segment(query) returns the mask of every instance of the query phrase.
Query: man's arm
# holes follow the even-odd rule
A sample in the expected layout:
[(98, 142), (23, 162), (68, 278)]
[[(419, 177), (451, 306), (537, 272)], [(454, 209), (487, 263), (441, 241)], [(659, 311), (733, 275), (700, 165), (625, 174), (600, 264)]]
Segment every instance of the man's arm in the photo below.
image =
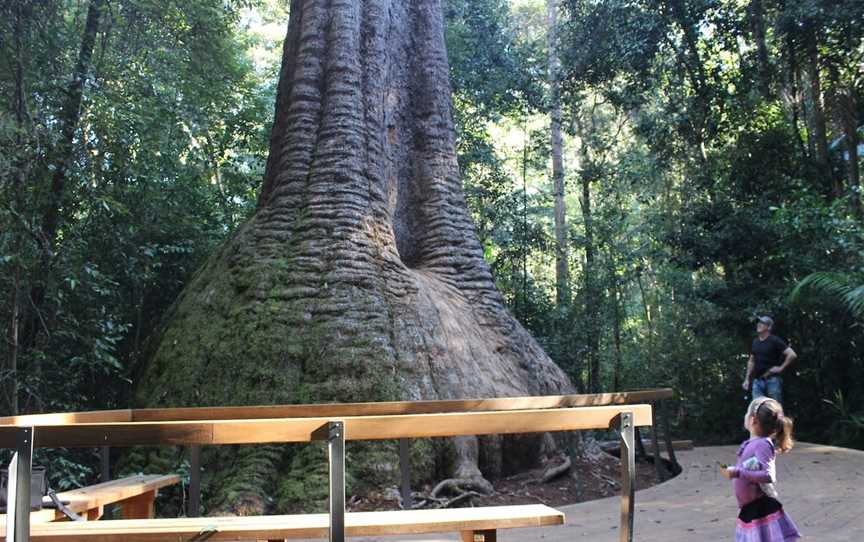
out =
[(753, 372), (755, 365), (755, 357), (751, 352), (748, 362), (744, 380), (741, 387), (745, 390), (749, 390)]
[(797, 355), (791, 347), (787, 347), (782, 353), (784, 356), (784, 361), (782, 365), (773, 367), (769, 370), (769, 374), (781, 374), (797, 359)]

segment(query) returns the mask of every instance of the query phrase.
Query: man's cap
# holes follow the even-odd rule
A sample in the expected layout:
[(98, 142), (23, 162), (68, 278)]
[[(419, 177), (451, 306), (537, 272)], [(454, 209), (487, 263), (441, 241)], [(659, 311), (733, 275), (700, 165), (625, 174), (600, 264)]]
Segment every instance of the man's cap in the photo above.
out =
[(773, 327), (774, 322), (772, 318), (768, 316), (759, 316), (758, 321), (764, 324), (770, 328)]

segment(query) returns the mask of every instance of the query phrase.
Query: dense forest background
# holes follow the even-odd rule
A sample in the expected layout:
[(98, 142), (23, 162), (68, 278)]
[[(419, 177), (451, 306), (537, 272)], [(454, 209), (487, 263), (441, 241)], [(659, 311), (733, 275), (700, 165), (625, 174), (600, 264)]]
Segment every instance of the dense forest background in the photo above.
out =
[[(706, 443), (738, 441), (746, 394), (741, 387), (756, 315), (771, 314), (800, 359), (785, 380), (786, 410), (797, 418), (800, 438), (864, 448), (864, 335), (864, 244), (858, 156), (864, 112), (864, 3), (850, 0), (447, 0), (445, 7), (459, 157), (466, 193), (487, 258), (512, 311), (584, 393), (670, 385), (677, 391), (676, 432)], [(6, 0), (0, 4), (0, 312), (5, 337), (0, 344), (0, 414), (129, 407), (150, 335), (200, 264), (254, 209), (266, 158), (288, 7), (279, 0)], [(76, 484), (93, 475), (96, 463), (83, 455), (62, 465), (63, 483)]]

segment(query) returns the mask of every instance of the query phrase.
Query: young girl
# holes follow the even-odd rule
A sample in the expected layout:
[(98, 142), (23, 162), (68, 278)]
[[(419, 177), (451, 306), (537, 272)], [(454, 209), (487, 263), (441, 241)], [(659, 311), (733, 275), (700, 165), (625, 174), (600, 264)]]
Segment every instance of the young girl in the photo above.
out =
[(771, 398), (761, 397), (752, 401), (745, 416), (745, 427), (750, 433), (750, 438), (743, 443), (739, 449), (735, 467), (723, 467), (721, 472), (726, 477), (734, 480), (735, 494), (740, 508), (736, 530), (736, 542), (789, 542), (797, 540), (801, 535), (792, 521), (784, 511), (774, 489), (775, 475), (775, 449), (782, 453), (792, 448), (792, 420), (784, 416), (780, 403)]

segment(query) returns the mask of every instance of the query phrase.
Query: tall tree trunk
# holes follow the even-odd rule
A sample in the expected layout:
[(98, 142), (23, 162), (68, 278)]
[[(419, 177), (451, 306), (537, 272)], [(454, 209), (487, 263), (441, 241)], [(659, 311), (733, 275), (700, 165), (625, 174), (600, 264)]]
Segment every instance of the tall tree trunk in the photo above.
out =
[(5, 361), (2, 377), (4, 384), (3, 388), (5, 401), (3, 411), (9, 415), (17, 415), (19, 411), (18, 390), (18, 371), (20, 348), (20, 337), (22, 273), (21, 227), (17, 216), (22, 212), (22, 190), (26, 176), (27, 165), (24, 153), (24, 137), (26, 110), (24, 72), (24, 51), (23, 42), (25, 30), (24, 26), (27, 15), (24, 9), (28, 7), (23, 1), (15, 4), (14, 42), (15, 58), (14, 69), (15, 91), (14, 104), (16, 120), (16, 137), (17, 149), (21, 154), (17, 160), (16, 172), (13, 178), (12, 197), (11, 202), (13, 210), (11, 227), (13, 267), (10, 300), (11, 313), (7, 332), (8, 356)]
[[(794, 37), (791, 32), (787, 32), (783, 41), (786, 60), (785, 81), (785, 101), (789, 111), (790, 121), (794, 130), (796, 141), (803, 156), (806, 155), (806, 147), (801, 135), (801, 131), (799, 126), (801, 117), (802, 97), (800, 89), (800, 83), (798, 59)], [(782, 9), (786, 9), (784, 5)]]
[(583, 161), (583, 170), (581, 174), (582, 193), (581, 204), (585, 237), (585, 263), (583, 273), (586, 312), (585, 316), (588, 332), (587, 341), (589, 376), (589, 393), (598, 393), (600, 389), (599, 344), (600, 335), (599, 318), (600, 303), (595, 276), (596, 271), (594, 237), (590, 182), (591, 182), (590, 174), (585, 169), (587, 162)]
[(750, 20), (751, 31), (756, 44), (759, 79), (759, 87), (761, 95), (767, 100), (771, 99), (771, 70), (768, 49), (765, 34), (765, 22), (764, 5), (762, 0), (751, 0), (748, 9)]
[(850, 201), (853, 213), (860, 218), (862, 217), (862, 210), (860, 188), (860, 176), (858, 147), (860, 143), (860, 138), (858, 134), (858, 106), (859, 102), (856, 91), (850, 87), (839, 91), (837, 97), (837, 114), (839, 123), (843, 131), (848, 158), (845, 164)]
[[(451, 96), (441, 0), (292, 0), (268, 161), (256, 212), (204, 266), (181, 295), (156, 339), (138, 391), (140, 405), (195, 405), (484, 397), (558, 393), (573, 389), (568, 379), (506, 309), (485, 261), (466, 206), (456, 160)], [(259, 480), (286, 480), (276, 472), (286, 457), (240, 450), (207, 457), (211, 469), (232, 462), (231, 479), (210, 491), (213, 509), (261, 509), (272, 488), (261, 484), (236, 485), (252, 474)], [(479, 454), (477, 438), (455, 438), (454, 476), (482, 481), (477, 458), (501, 455), (498, 439), (484, 439)], [(544, 450), (538, 445), (519, 459), (534, 462)], [(294, 475), (306, 476), (309, 469), (295, 461)]]
[[(818, 38), (815, 30), (806, 33), (806, 70), (808, 81), (809, 100), (811, 112), (810, 119), (810, 137), (814, 151), (814, 157), (822, 180), (827, 181), (831, 178), (829, 165), (826, 118), (824, 110), (818, 49)], [(833, 182), (832, 189), (835, 196), (839, 196), (842, 188)]]
[(68, 205), (67, 174), (74, 155), (74, 137), (79, 125), (83, 93), (90, 69), (92, 56), (99, 27), (104, 0), (91, 0), (88, 6), (86, 21), (76, 64), (70, 81), (65, 91), (65, 100), (59, 115), (61, 134), (54, 152), (54, 168), (48, 200), (43, 208), (40, 233), (41, 253), (40, 266), (34, 276), (34, 284), (30, 293), (32, 310), (34, 314), (29, 323), (27, 342), (32, 345), (44, 319), (40, 314), (43, 307), (46, 293), (46, 280), (50, 273), (62, 211)]
[(560, 65), (557, 49), (557, 0), (547, 0), (548, 69), (548, 76), (551, 103), (550, 118), (551, 149), (552, 155), (552, 178), (553, 182), (556, 252), (556, 299), (558, 304), (562, 305), (569, 301), (569, 279), (565, 195), (563, 156), (563, 143), (561, 130), (562, 118), (559, 73)]

